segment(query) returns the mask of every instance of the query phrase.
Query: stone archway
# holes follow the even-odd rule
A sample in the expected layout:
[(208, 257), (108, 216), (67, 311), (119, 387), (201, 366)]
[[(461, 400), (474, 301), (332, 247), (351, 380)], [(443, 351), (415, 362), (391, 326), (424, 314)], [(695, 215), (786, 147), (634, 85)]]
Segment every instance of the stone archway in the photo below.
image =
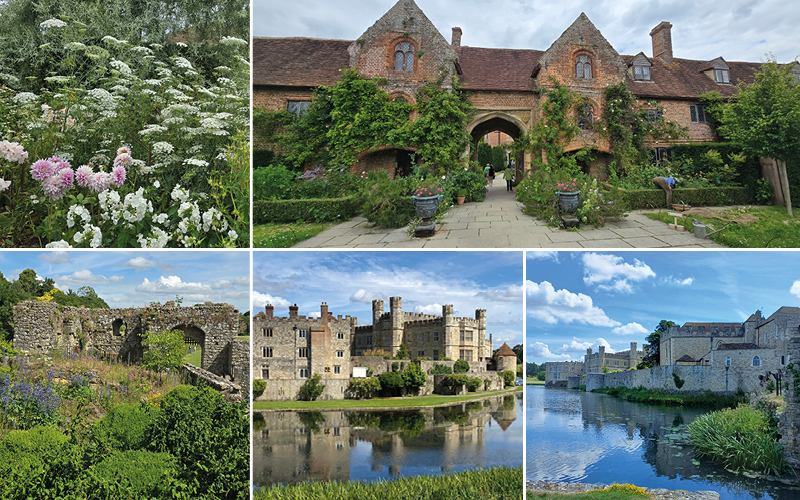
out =
[[(470, 135), (472, 139), (471, 143), (470, 160), (477, 161), (478, 142), (485, 136), (492, 132), (498, 131), (508, 135), (515, 140), (526, 133), (528, 129), (527, 125), (519, 118), (511, 114), (500, 111), (492, 111), (478, 114), (467, 127), (467, 131)], [(520, 153), (514, 158), (515, 162), (517, 179), (518, 181), (525, 169), (525, 157), (524, 153)]]
[(201, 351), (201, 364), (200, 368), (207, 369), (208, 364), (207, 359), (208, 355), (205, 344), (206, 336), (205, 332), (200, 328), (191, 324), (188, 325), (180, 324), (171, 328), (170, 330), (177, 330), (183, 332), (184, 338), (184, 343), (190, 346), (197, 346)]

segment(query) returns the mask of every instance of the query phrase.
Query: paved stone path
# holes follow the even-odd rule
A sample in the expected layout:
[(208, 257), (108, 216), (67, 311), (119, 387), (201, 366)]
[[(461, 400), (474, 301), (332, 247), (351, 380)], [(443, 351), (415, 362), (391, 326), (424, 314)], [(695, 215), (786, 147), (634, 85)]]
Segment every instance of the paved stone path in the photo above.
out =
[(374, 228), (364, 217), (358, 217), (330, 228), (310, 239), (296, 244), (294, 248), (544, 248), (655, 248), (674, 247), (697, 248), (726, 248), (709, 240), (696, 239), (692, 233), (670, 229), (667, 224), (647, 218), (642, 211), (634, 211), (618, 221), (607, 222), (604, 228), (586, 227), (576, 231), (548, 227), (545, 223), (522, 213), (522, 205), (515, 200), (515, 193), (506, 191), (505, 183), (495, 182), (494, 186), (490, 187), (484, 202), (467, 204), (451, 208), (443, 220), (438, 224), (435, 235), (429, 238), (412, 238), (407, 228), (394, 229)]

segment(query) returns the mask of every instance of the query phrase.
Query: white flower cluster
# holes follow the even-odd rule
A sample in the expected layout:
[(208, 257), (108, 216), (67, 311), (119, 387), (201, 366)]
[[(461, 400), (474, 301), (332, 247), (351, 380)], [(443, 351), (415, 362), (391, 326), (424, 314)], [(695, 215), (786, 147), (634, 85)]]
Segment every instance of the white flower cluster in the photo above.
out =
[(234, 37), (225, 36), (220, 40), (220, 44), (231, 46), (247, 46), (248, 42), (244, 40)]
[(150, 55), (154, 52), (149, 48), (141, 46), (131, 47), (131, 51), (142, 54), (146, 55)]
[(181, 188), (179, 184), (176, 184), (171, 193), (171, 199), (175, 201), (186, 202), (189, 198), (189, 193), (186, 189)]
[(40, 23), (40, 27), (45, 28), (51, 28), (55, 27), (59, 28), (67, 26), (67, 23), (61, 20), (51, 18)]
[(82, 50), (86, 48), (86, 47), (87, 46), (82, 43), (78, 42), (69, 42), (69, 43), (65, 45), (65, 49), (70, 50)]
[(152, 203), (144, 198), (144, 188), (140, 187), (135, 193), (130, 193), (125, 196), (122, 212), (123, 218), (129, 223), (129, 227), (133, 227), (134, 223), (142, 221), (147, 213), (153, 213), (153, 208)]
[(155, 155), (160, 156), (168, 155), (174, 151), (174, 147), (169, 142), (165, 142), (161, 141), (162, 142), (157, 142), (152, 145), (152, 151)]
[(224, 231), (228, 228), (228, 224), (221, 212), (212, 207), (202, 215), (203, 222), (202, 227), (203, 232), (208, 232), (209, 230), (214, 229), (220, 232)]
[(169, 240), (169, 235), (163, 230), (155, 226), (152, 230), (153, 237), (144, 237), (141, 233), (137, 235), (137, 240), (142, 248), (162, 248), (166, 246)]
[(133, 74), (129, 66), (125, 62), (113, 59), (108, 63), (111, 67), (117, 70), (124, 75), (129, 76)]
[(90, 222), (91, 218), (89, 211), (84, 206), (78, 205), (72, 205), (69, 209), (66, 217), (67, 227), (72, 228), (75, 224), (75, 218), (79, 216), (82, 221), (84, 225)]
[(100, 193), (98, 197), (101, 210), (101, 218), (104, 220), (110, 220), (115, 224), (117, 224), (121, 215), (121, 199), (119, 193), (113, 190), (107, 190)]
[(192, 67), (191, 63), (186, 59), (182, 57), (178, 57), (175, 59), (175, 63), (176, 67), (183, 68), (191, 69)]
[(101, 39), (101, 41), (106, 43), (109, 44), (128, 44), (128, 40), (119, 40), (112, 36), (106, 36)]
[(147, 85), (160, 86), (164, 83), (160, 80), (156, 79), (147, 79), (143, 81)]
[(201, 159), (194, 158), (191, 158), (184, 160), (184, 164), (196, 166), (201, 167), (205, 167), (209, 165), (210, 164), (206, 161)]
[(144, 129), (139, 131), (139, 134), (145, 136), (153, 134), (163, 133), (168, 131), (168, 128), (155, 124), (147, 124)]
[(4, 140), (0, 142), (0, 158), (4, 159), (9, 162), (23, 164), (28, 157), (28, 153), (26, 152), (21, 144), (15, 142), (11, 142)]
[(164, 78), (168, 78), (172, 76), (173, 75), (172, 71), (167, 68), (159, 67), (156, 68), (156, 73), (158, 73), (159, 77)]
[(104, 110), (114, 110), (118, 107), (118, 103), (114, 96), (106, 90), (102, 88), (96, 88), (88, 91), (87, 94), (95, 100), (98, 107)]
[(70, 81), (71, 77), (59, 75), (55, 76), (45, 77), (45, 81), (49, 83), (65, 83)]
[(102, 233), (100, 228), (91, 224), (87, 224), (84, 229), (84, 231), (76, 232), (73, 238), (74, 241), (79, 244), (88, 242), (89, 246), (93, 248), (98, 248), (102, 243)]
[(57, 241), (51, 242), (45, 245), (45, 248), (73, 248), (68, 242), (62, 239)]

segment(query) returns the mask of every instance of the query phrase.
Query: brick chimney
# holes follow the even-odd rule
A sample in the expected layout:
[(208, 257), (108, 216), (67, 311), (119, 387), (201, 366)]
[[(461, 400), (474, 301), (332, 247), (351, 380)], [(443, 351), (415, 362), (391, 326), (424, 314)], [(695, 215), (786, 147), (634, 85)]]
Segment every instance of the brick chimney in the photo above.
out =
[(451, 43), (452, 47), (456, 48), (461, 46), (462, 30), (460, 27), (453, 27), (452, 30), (452, 39)]
[(666, 64), (671, 64), (673, 60), (673, 53), (671, 37), (671, 31), (672, 25), (668, 22), (664, 21), (651, 30), (650, 35), (652, 39), (653, 53), (653, 57), (659, 59)]
[(274, 314), (274, 306), (270, 304), (267, 304), (265, 307), (265, 311), (267, 318), (273, 318)]
[(321, 318), (323, 326), (327, 326), (328, 324), (329, 316), (328, 305), (326, 302), (322, 302), (320, 310), (321, 314)]
[(298, 316), (298, 308), (297, 304), (295, 304), (289, 307), (289, 317), (292, 318), (296, 319)]

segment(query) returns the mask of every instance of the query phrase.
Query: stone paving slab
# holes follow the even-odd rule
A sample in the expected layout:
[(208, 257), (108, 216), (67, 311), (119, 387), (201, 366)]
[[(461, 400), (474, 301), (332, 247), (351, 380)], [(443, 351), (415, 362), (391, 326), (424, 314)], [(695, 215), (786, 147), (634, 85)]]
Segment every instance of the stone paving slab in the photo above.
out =
[(505, 185), (489, 187), (485, 201), (452, 207), (438, 225), (436, 234), (429, 238), (413, 238), (405, 228), (389, 229), (375, 227), (363, 217), (357, 217), (332, 227), (312, 238), (297, 244), (294, 248), (536, 248), (656, 248), (669, 247), (692, 248), (727, 248), (710, 240), (698, 240), (692, 233), (672, 230), (665, 223), (648, 218), (643, 213), (655, 210), (639, 210), (628, 213), (626, 217), (607, 221), (605, 227), (599, 228), (589, 227), (575, 231), (549, 227), (543, 222), (522, 213), (522, 205), (514, 199), (515, 193), (506, 191)]

